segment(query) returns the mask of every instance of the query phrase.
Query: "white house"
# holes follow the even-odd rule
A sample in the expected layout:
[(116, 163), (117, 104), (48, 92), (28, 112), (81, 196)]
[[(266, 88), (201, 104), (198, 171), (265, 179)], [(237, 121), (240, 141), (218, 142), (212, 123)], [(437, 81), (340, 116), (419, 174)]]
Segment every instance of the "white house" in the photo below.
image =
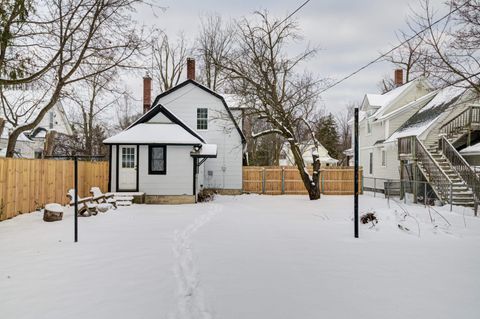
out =
[[(480, 111), (478, 95), (474, 92), (460, 87), (452, 86), (437, 90), (433, 89), (427, 79), (420, 78), (405, 84), (401, 84), (402, 76), (396, 70), (397, 87), (385, 94), (366, 94), (359, 113), (359, 164), (363, 166), (364, 186), (371, 189), (383, 190), (387, 180), (426, 180), (435, 194), (441, 201), (451, 201), (459, 205), (471, 205), (480, 198), (480, 179), (471, 176), (476, 174), (462, 155), (462, 149), (480, 139)], [(478, 163), (472, 156), (476, 154), (467, 150), (471, 163)]]
[[(3, 94), (5, 99), (0, 102), (0, 118), (6, 119), (5, 126), (0, 135), (0, 156), (5, 156), (8, 139), (13, 126), (8, 120), (15, 121), (17, 126), (31, 122), (37, 115), (42, 105), (42, 101), (47, 97), (44, 91), (32, 87), (24, 88), (21, 85), (16, 87), (4, 89)], [(43, 152), (46, 134), (49, 131), (54, 131), (68, 135), (72, 134), (71, 126), (61, 101), (54, 105), (42, 119), (39, 125), (32, 130), (27, 131), (21, 134), (17, 141), (15, 149), (15, 156), (25, 158), (37, 158), (41, 157)], [(4, 111), (11, 112), (4, 115)]]
[[(338, 164), (338, 160), (331, 157), (325, 147), (321, 144), (317, 147), (313, 144), (308, 143), (300, 145), (301, 150), (303, 159), (306, 165), (313, 165), (313, 158), (312, 153), (316, 151), (319, 157), (322, 166), (334, 166)], [(295, 166), (295, 160), (289, 144), (290, 143), (285, 143), (283, 146), (281, 151), (279, 164), (282, 166)]]
[[(126, 191), (137, 191), (146, 193), (147, 202), (161, 202), (164, 198), (176, 196), (183, 202), (195, 202), (198, 191), (202, 189), (212, 189), (225, 193), (240, 193), (242, 189), (242, 161), (245, 138), (225, 100), (222, 96), (200, 84), (194, 80), (194, 63), (190, 59), (187, 66), (188, 79), (175, 87), (157, 96), (151, 108), (141, 117), (125, 130), (103, 142), (110, 145), (110, 160), (111, 164), (110, 179), (110, 190), (115, 192)], [(144, 94), (145, 104), (147, 109), (151, 82), (147, 78)]]

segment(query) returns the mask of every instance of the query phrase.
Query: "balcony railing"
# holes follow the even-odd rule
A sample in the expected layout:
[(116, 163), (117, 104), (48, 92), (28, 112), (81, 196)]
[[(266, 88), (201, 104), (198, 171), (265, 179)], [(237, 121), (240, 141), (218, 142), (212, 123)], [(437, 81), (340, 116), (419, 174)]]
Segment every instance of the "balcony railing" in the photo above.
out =
[(476, 203), (480, 197), (480, 179), (475, 171), (471, 166), (461, 155), (449, 141), (443, 136), (439, 141), (439, 145), (443, 154), (448, 160), (457, 173), (460, 175), (467, 185), (472, 191), (475, 197)]
[(448, 139), (457, 133), (464, 132), (469, 134), (467, 144), (470, 145), (470, 137), (473, 125), (480, 125), (480, 106), (476, 105), (470, 105), (468, 109), (467, 109), (451, 120), (445, 124), (440, 128), (440, 133), (445, 135)]

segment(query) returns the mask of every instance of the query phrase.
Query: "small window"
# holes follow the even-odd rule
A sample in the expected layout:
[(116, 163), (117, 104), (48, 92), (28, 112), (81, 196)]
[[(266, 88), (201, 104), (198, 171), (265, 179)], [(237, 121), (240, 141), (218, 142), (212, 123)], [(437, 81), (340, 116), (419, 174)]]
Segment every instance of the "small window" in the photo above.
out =
[(198, 108), (197, 111), (197, 129), (200, 130), (207, 130), (208, 128), (208, 109), (206, 108)]
[(164, 145), (160, 146), (150, 146), (149, 149), (149, 174), (166, 174), (166, 147), (167, 146)]
[(122, 158), (121, 164), (122, 162), (122, 168), (134, 168), (135, 166), (135, 148), (133, 147), (123, 147), (122, 150)]
[(369, 174), (373, 174), (373, 153), (369, 153)]
[(382, 160), (381, 162), (383, 167), (386, 167), (387, 165), (387, 160), (386, 162), (387, 156), (385, 149), (382, 149), (381, 152), (381, 160)]
[(370, 134), (372, 130), (371, 125), (371, 124), (370, 120), (367, 120), (367, 134)]

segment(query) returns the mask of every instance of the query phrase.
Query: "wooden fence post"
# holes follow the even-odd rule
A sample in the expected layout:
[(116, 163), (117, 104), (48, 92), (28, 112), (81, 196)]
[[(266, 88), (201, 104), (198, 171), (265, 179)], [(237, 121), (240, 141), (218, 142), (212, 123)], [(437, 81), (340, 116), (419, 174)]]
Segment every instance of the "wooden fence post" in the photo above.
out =
[(282, 167), (281, 174), (281, 194), (285, 194), (285, 180), (284, 171), (284, 167)]
[(264, 184), (266, 184), (265, 177), (266, 179), (265, 172), (265, 168), (262, 168), (262, 194), (265, 194), (265, 189), (266, 185)]

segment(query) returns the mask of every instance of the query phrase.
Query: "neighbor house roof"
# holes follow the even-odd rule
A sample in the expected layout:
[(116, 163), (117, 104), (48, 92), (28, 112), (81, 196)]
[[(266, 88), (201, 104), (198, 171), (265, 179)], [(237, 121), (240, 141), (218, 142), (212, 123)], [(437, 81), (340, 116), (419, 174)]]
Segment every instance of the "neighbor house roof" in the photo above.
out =
[(418, 136), (425, 132), (431, 125), (435, 123), (440, 116), (453, 104), (457, 102), (466, 90), (461, 88), (451, 86), (438, 90), (434, 98), (411, 117), (390, 136), (385, 142), (392, 142), (399, 138), (409, 136)]
[(470, 146), (460, 151), (460, 154), (464, 156), (467, 156), (480, 155), (480, 143), (476, 143), (476, 144)]
[[(123, 131), (103, 141), (106, 144), (181, 144), (190, 145), (205, 144), (206, 142), (202, 137), (167, 109), (159, 103), (155, 107), (155, 112), (148, 112), (138, 120)], [(159, 113), (161, 113), (172, 122), (167, 123), (149, 123), (148, 121)]]
[(246, 139), (243, 133), (230, 110), (228, 104), (223, 96), (208, 88), (193, 80), (189, 79), (162, 93), (156, 97), (151, 109), (132, 125), (140, 121), (141, 122), (144, 117), (152, 117), (156, 115), (157, 111), (156, 107), (160, 99), (177, 90), (189, 84), (192, 84), (217, 98), (221, 100), (229, 117), (233, 121), (234, 125), (242, 140), (242, 143), (246, 143)]

